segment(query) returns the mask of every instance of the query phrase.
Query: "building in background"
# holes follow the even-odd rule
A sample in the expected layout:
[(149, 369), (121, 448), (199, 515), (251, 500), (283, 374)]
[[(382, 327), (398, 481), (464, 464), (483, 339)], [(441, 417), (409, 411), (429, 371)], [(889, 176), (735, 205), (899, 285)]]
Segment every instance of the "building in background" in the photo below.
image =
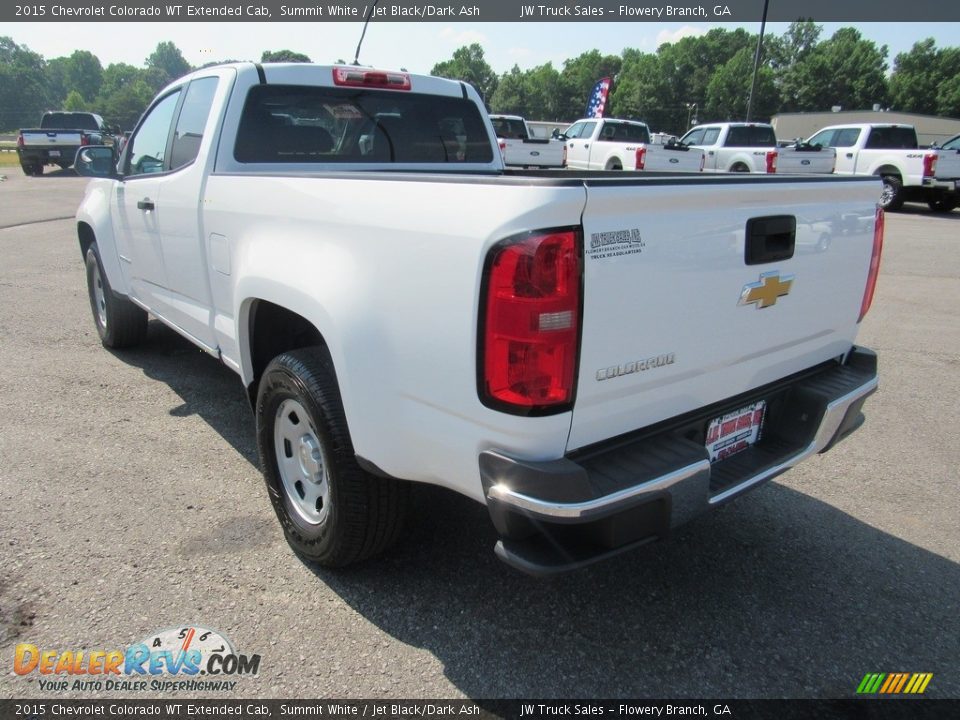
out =
[(927, 146), (935, 143), (942, 143), (960, 132), (960, 119), (893, 111), (862, 110), (864, 111), (833, 111), (798, 113), (783, 113), (775, 115), (771, 119), (778, 141), (800, 138), (808, 138), (821, 129), (828, 126), (855, 123), (885, 123), (911, 125), (916, 128), (920, 144)]

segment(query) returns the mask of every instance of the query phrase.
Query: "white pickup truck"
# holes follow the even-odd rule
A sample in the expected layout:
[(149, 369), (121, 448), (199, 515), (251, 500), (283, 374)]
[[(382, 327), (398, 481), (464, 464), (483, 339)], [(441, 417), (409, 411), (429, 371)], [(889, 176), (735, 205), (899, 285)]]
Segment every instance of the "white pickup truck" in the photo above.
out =
[(491, 115), (490, 118), (506, 165), (515, 167), (560, 168), (564, 166), (565, 147), (563, 142), (546, 138), (534, 138), (524, 118), (510, 115)]
[(914, 126), (897, 124), (864, 123), (831, 126), (822, 129), (808, 139), (809, 144), (836, 148), (837, 154), (836, 173), (840, 175), (880, 176), (883, 184), (880, 203), (885, 210), (899, 210), (905, 201), (925, 201), (933, 210), (953, 210), (946, 206), (952, 199), (960, 179), (960, 155), (935, 149), (920, 149)]
[(648, 126), (643, 122), (605, 118), (588, 118), (573, 123), (560, 137), (566, 141), (566, 166), (571, 169), (616, 171), (625, 170), (656, 172), (698, 172), (703, 169), (704, 154), (699, 150), (673, 143), (664, 145), (652, 143)]
[(832, 149), (801, 143), (792, 147), (779, 147), (773, 126), (761, 123), (714, 123), (695, 127), (680, 139), (684, 144), (702, 149), (706, 154), (704, 172), (741, 172), (771, 174), (776, 173), (786, 174), (807, 173), (828, 174), (833, 172), (836, 154)]
[(384, 550), (399, 534), (408, 505), (410, 481), (443, 485), (485, 505), (501, 538), (494, 549), (505, 562), (534, 574), (574, 568), (668, 535), (672, 528), (751, 489), (840, 440), (860, 425), (863, 400), (877, 387), (876, 356), (853, 342), (873, 295), (882, 244), (882, 214), (876, 211), (877, 182), (855, 178), (757, 178), (695, 174), (618, 175), (505, 171), (492, 127), (476, 90), (458, 81), (349, 66), (235, 64), (204, 68), (167, 86), (147, 109), (115, 164), (111, 148), (84, 148), (77, 153), (76, 172), (92, 178), (75, 218), (94, 323), (104, 346), (123, 349), (146, 339), (149, 313), (237, 372), (250, 398), (268, 494), (290, 545), (304, 558), (329, 566), (347, 565)]
[(79, 148), (88, 145), (108, 145), (114, 142), (112, 130), (99, 115), (87, 112), (57, 111), (50, 111), (43, 113), (39, 128), (26, 128), (19, 131), (17, 142), (18, 158), (25, 175), (41, 175), (45, 165), (52, 164), (64, 169), (70, 167)]

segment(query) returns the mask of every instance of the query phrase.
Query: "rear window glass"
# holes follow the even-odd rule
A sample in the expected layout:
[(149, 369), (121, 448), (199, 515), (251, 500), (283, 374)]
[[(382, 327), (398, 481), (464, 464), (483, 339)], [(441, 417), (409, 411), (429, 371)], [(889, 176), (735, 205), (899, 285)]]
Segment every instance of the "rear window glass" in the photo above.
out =
[(776, 147), (776, 141), (775, 134), (772, 127), (764, 126), (735, 126), (730, 128), (725, 144), (726, 147)]
[(251, 89), (245, 102), (234, 150), (235, 159), (242, 163), (442, 163), (465, 162), (488, 163), (493, 160), (492, 146), (484, 122), (476, 105), (469, 100), (406, 92), (306, 86), (260, 85)]
[(877, 127), (871, 129), (865, 147), (869, 149), (917, 149), (918, 145), (916, 133), (912, 127)]
[(42, 116), (40, 128), (45, 129), (72, 129), (89, 130), (94, 131), (99, 130), (96, 120), (93, 115), (86, 113), (49, 113)]
[(499, 118), (491, 118), (492, 123), (496, 134), (498, 138), (509, 139), (527, 139), (527, 133), (523, 121), (519, 119)]
[(644, 125), (623, 123), (605, 123), (600, 136), (598, 140), (612, 141), (617, 142), (625, 142), (650, 143), (650, 137), (648, 128)]

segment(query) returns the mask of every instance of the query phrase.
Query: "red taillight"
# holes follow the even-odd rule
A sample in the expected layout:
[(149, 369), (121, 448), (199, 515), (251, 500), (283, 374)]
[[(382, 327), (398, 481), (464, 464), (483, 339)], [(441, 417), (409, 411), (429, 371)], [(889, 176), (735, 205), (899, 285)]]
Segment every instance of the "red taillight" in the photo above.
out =
[(503, 139), (498, 139), (498, 144), (501, 154), (502, 157), (505, 157), (506, 143), (507, 142)]
[(333, 71), (333, 83), (338, 86), (375, 87), (397, 90), (411, 90), (411, 77), (408, 73), (392, 72), (355, 68), (335, 67)]
[(924, 177), (934, 177), (935, 174), (938, 155), (934, 153), (929, 153), (924, 155), (923, 162), (923, 173)]
[(869, 310), (873, 300), (879, 270), (882, 251), (885, 220), (883, 208), (877, 207), (875, 221), (873, 246), (869, 269), (859, 316), (857, 322), (861, 321)]
[(776, 150), (766, 152), (766, 173), (771, 174), (776, 173), (777, 165), (777, 160), (778, 154)]
[(642, 146), (637, 148), (635, 156), (635, 169), (638, 171), (644, 170), (645, 164), (645, 159), (647, 148)]
[(24, 145), (24, 139), (22, 133), (18, 135), (17, 142), (18, 147), (23, 147)]
[(81, 133), (81, 137), (80, 142), (81, 146), (85, 146), (90, 144), (90, 137), (84, 133)]
[(517, 414), (546, 414), (567, 411), (573, 401), (578, 350), (581, 283), (581, 232), (578, 228), (536, 232), (504, 241), (491, 250), (486, 266), (485, 289), (481, 307), (478, 388), (481, 401), (489, 407)]

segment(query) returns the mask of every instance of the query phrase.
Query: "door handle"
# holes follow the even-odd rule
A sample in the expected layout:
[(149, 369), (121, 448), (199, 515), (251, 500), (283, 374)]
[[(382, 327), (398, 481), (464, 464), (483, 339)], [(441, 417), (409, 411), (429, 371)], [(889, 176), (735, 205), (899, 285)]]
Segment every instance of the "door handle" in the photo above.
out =
[(151, 211), (155, 209), (155, 203), (148, 198), (144, 198), (143, 200), (137, 202), (137, 208), (141, 210), (147, 211)]
[(588, 143), (583, 145), (585, 149), (589, 148), (589, 144)]
[(853, 153), (846, 153), (845, 157), (849, 159), (853, 158)]

